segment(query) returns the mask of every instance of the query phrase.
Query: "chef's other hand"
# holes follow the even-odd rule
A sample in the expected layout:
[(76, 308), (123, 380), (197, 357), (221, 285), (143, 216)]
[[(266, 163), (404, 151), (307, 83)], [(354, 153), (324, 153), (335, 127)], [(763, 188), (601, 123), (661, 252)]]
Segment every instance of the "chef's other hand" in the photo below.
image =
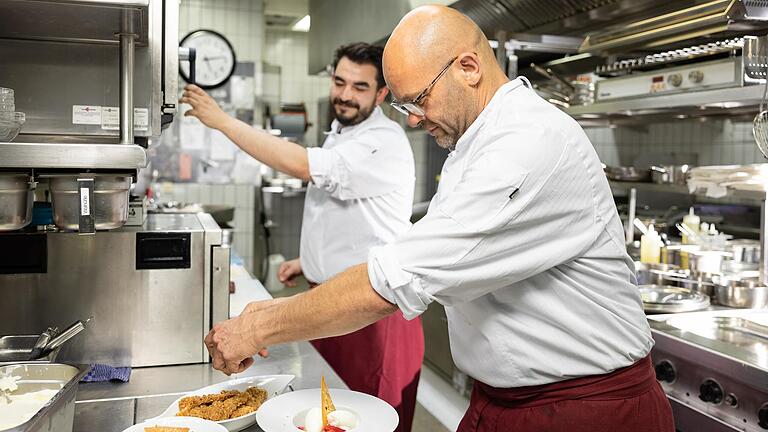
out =
[(184, 116), (192, 116), (198, 118), (202, 123), (211, 128), (221, 130), (227, 122), (232, 118), (222, 110), (213, 98), (209, 96), (206, 92), (196, 85), (189, 84), (185, 86), (185, 90), (179, 102), (191, 105), (191, 109), (185, 112)]
[(264, 347), (259, 347), (255, 340), (256, 335), (251, 331), (246, 319), (239, 317), (218, 323), (217, 323), (205, 338), (205, 344), (213, 360), (213, 367), (228, 375), (242, 372), (251, 366), (254, 362), (252, 355), (265, 353)]
[(299, 258), (292, 260), (283, 262), (280, 266), (278, 272), (278, 280), (288, 287), (295, 287), (296, 283), (295, 278), (303, 273), (302, 271)]

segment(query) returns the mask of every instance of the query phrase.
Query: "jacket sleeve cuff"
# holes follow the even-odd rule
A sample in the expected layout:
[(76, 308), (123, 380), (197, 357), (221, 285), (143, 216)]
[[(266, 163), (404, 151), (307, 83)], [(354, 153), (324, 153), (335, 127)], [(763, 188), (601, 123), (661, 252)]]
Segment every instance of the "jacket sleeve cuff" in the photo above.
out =
[(397, 305), (406, 319), (411, 320), (423, 313), (434, 299), (423, 288), (421, 279), (414, 275), (403, 270), (395, 257), (392, 245), (372, 248), (369, 254), (368, 263), (368, 274), (370, 282), (375, 291), (388, 301)]

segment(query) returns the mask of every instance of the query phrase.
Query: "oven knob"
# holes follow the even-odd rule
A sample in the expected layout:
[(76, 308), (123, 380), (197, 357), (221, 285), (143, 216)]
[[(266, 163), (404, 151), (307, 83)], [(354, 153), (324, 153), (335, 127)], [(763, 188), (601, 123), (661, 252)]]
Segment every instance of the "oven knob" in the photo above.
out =
[(764, 403), (761, 407), (758, 412), (758, 420), (759, 420), (758, 424), (761, 428), (766, 429), (768, 429), (768, 403)]
[(735, 394), (731, 393), (730, 393), (725, 396), (724, 401), (725, 404), (731, 407), (737, 407), (738, 405), (738, 399)]
[(693, 70), (695, 71), (691, 71), (688, 75), (688, 79), (692, 82), (697, 84), (702, 82), (704, 78), (704, 74), (703, 71), (697, 70)]
[(674, 87), (679, 87), (682, 83), (682, 75), (679, 73), (672, 73), (674, 74), (670, 74), (667, 78), (667, 82)]
[(699, 398), (703, 401), (715, 404), (718, 404), (722, 402), (724, 394), (722, 387), (718, 383), (713, 380), (707, 380), (701, 384)]
[(656, 379), (659, 381), (670, 383), (674, 382), (676, 378), (676, 371), (672, 363), (666, 360), (663, 360), (656, 365), (655, 368)]

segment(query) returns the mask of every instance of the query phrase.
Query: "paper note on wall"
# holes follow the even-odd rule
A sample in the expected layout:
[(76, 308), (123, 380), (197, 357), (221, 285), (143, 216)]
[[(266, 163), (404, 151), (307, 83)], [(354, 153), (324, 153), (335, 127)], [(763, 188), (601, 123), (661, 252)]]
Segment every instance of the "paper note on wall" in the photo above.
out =
[(179, 129), (179, 139), (180, 147), (185, 150), (201, 150), (205, 148), (206, 132), (207, 127), (200, 122), (197, 118), (183, 116), (184, 112), (180, 114), (182, 119)]

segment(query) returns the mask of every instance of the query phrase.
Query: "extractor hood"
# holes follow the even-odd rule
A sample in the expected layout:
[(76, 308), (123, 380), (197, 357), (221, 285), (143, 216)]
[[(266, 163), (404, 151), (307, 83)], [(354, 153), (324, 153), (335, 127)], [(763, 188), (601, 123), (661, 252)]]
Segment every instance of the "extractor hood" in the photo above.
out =
[(715, 0), (632, 22), (623, 22), (619, 25), (588, 35), (579, 51), (602, 55), (624, 53), (639, 50), (655, 49), (703, 37), (715, 37), (729, 33), (742, 33), (754, 30), (765, 29), (768, 22), (768, 2), (759, 0)]

